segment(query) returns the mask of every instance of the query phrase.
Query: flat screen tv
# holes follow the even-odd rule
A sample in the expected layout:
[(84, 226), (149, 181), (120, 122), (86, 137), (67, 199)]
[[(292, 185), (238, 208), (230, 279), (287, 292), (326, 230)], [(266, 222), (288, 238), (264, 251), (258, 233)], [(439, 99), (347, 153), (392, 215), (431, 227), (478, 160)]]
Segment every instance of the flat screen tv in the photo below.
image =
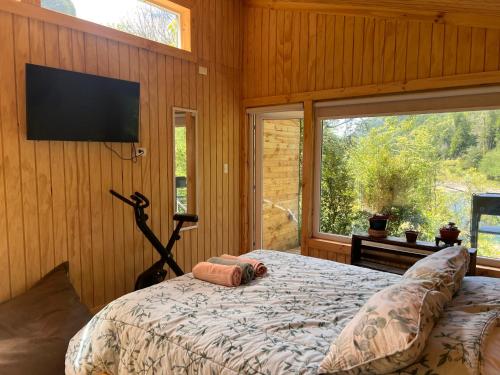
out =
[(26, 100), (27, 122), (27, 139), (32, 140), (91, 141), (114, 142), (138, 142), (140, 89), (139, 83), (62, 70), (30, 64), (26, 64)]

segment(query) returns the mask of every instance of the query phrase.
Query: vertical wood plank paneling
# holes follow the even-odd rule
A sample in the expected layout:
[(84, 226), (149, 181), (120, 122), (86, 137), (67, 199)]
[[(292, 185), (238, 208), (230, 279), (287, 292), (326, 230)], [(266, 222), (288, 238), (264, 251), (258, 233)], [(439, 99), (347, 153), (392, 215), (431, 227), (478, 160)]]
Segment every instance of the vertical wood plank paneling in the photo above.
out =
[[(80, 232), (80, 254), (82, 293), (80, 298), (89, 306), (95, 306), (93, 293), (94, 283), (92, 236), (90, 193), (89, 147), (87, 143), (79, 142), (76, 145), (76, 164), (78, 187), (78, 209)], [(72, 31), (71, 35), (72, 39), (72, 48), (73, 70), (80, 72), (85, 72), (85, 47), (84, 34), (80, 32)], [(70, 273), (72, 265), (70, 263)]]
[[(0, 245), (3, 250), (0, 259), (0, 285), (3, 285), (0, 289), (0, 300), (4, 301), (11, 298), (10, 263), (10, 252), (8, 244), (8, 225), (6, 215), (0, 215)], [(3, 159), (3, 144), (4, 140), (2, 127), (0, 125), (0, 209), (6, 212), (7, 210), (6, 203), (5, 180), (5, 171)], [(2, 120), (2, 112), (0, 109), (0, 123)], [(0, 90), (0, 103), (1, 101), (2, 93)]]
[(419, 51), (418, 60), (418, 78), (427, 78), (430, 76), (431, 58), (432, 36), (432, 30), (433, 24), (425, 22), (420, 24), (419, 46), (418, 47)]
[[(50, 163), (52, 182), (52, 190), (53, 200), (52, 204), (53, 212), (53, 221), (60, 224), (54, 226), (54, 265), (60, 264), (63, 260), (67, 259), (67, 240), (66, 217), (65, 186), (64, 165), (63, 142), (49, 142), (50, 152)], [(59, 67), (59, 51), (58, 28), (56, 25), (45, 23), (44, 28), (46, 59), (46, 65), (54, 67)]]
[(374, 50), (375, 24), (375, 20), (372, 18), (366, 18), (365, 21), (363, 45), (363, 55), (362, 78), (362, 84), (365, 85), (371, 84), (373, 79)]
[[(268, 8), (264, 8), (262, 11), (261, 52), (261, 58), (260, 62), (261, 68), (261, 73), (260, 96), (269, 96), (269, 72), (270, 68), (269, 64), (270, 58), (270, 52), (271, 52), (269, 48), (271, 36), (269, 30), (270, 32), (270, 11)], [(224, 31), (222, 35), (227, 35)]]
[[(268, 63), (269, 69), (267, 77), (268, 83), (268, 95), (272, 96), (276, 94), (276, 78), (277, 56), (276, 46), (277, 46), (277, 11), (271, 8), (269, 16), (269, 56)], [(233, 49), (236, 48), (236, 44), (233, 42), (241, 35), (233, 29), (230, 34), (233, 41), (232, 45)], [(234, 87), (234, 78), (238, 77), (231, 77), (232, 85)], [(232, 64), (234, 67), (234, 60)]]
[[(0, 301), (19, 294), (60, 262), (69, 260), (71, 281), (88, 307), (97, 307), (133, 289), (135, 277), (159, 257), (134, 223), (132, 211), (108, 194), (110, 187), (127, 195), (139, 190), (149, 196), (152, 202), (148, 212), (152, 229), (166, 242), (173, 228), (172, 105), (198, 109), (200, 191), (203, 187), (199, 208), (200, 228), (184, 232), (174, 252), (180, 265), (187, 273), (197, 261), (222, 252), (235, 253), (239, 246), (239, 148), (236, 143), (239, 138), (242, 35), (242, 6), (238, 0), (200, 0), (197, 41), (200, 63), (208, 67), (208, 76), (198, 75), (196, 64), (55, 24), (0, 12), (0, 49), (2, 56), (0, 63), (0, 226)], [(25, 97), (25, 62), (134, 81), (141, 84), (140, 146), (147, 148), (149, 154), (135, 163), (121, 159), (117, 154), (127, 158), (132, 150), (129, 144), (108, 144), (112, 151), (103, 144), (94, 142), (35, 142), (26, 140)], [(247, 18), (247, 25), (264, 25), (272, 39), (263, 41), (266, 47), (262, 48), (262, 33), (247, 36), (257, 49), (244, 55), (254, 72), (263, 73), (268, 77), (258, 83), (244, 86), (256, 94), (290, 91), (292, 63), (284, 56), (291, 56), (291, 12), (267, 10), (265, 18), (258, 9), (256, 19)], [(229, 165), (228, 173), (224, 173), (224, 164)]]
[(26, 289), (26, 277), (24, 241), (23, 221), (22, 208), (23, 210), (22, 199), (19, 154), (19, 138), (17, 122), (16, 89), (14, 51), (13, 18), (11, 14), (0, 12), (0, 53), (1, 57), (0, 63), (0, 105), (3, 157), (2, 169), (4, 174), (5, 192), (5, 213), (7, 225), (7, 232), (9, 255), (8, 254), (10, 273), (10, 286), (12, 295), (18, 294)]
[(406, 77), (406, 63), (407, 57), (408, 35), (408, 22), (404, 21), (397, 21), (396, 26), (396, 43), (394, 75), (394, 81), (404, 81)]
[(344, 56), (344, 16), (336, 16), (335, 19), (334, 44), (334, 54), (333, 87), (338, 88), (342, 87), (343, 66)]
[(282, 9), (277, 11), (276, 20), (276, 67), (274, 68), (276, 72), (275, 87), (276, 85), (275, 94), (279, 95), (284, 93), (283, 83), (284, 81), (284, 67), (285, 51), (284, 53), (285, 45), (285, 13)]
[(472, 42), (471, 54), (471, 58), (470, 71), (474, 73), (484, 71), (485, 55), (486, 29), (480, 28), (472, 28), (472, 37), (471, 44)]
[[(134, 238), (133, 234), (134, 228), (134, 222), (133, 217), (128, 210), (126, 212), (127, 207), (121, 206), (119, 209), (123, 210), (117, 214), (122, 216), (123, 234), (123, 248), (122, 253), (124, 260), (124, 283), (125, 291), (131, 291), (134, 287)], [(130, 80), (130, 52), (128, 44), (119, 43), (119, 79)], [(122, 175), (121, 192), (126, 195), (132, 193), (132, 163), (128, 161), (122, 161)], [(130, 155), (130, 145), (122, 145), (121, 149), (122, 155)], [(119, 202), (113, 199), (114, 210)]]
[(357, 86), (361, 85), (363, 76), (364, 40), (364, 31), (365, 19), (362, 17), (355, 17), (354, 31), (353, 62), (353, 66), (352, 85)]
[(417, 47), (419, 45), (420, 35), (420, 25), (417, 21), (409, 21), (408, 30), (407, 58), (406, 61), (406, 80), (412, 80), (418, 78), (418, 67), (419, 51)]
[[(64, 162), (65, 191), (66, 197), (66, 215), (67, 227), (68, 249), (68, 260), (70, 263), (70, 277), (72, 283), (79, 295), (82, 295), (82, 281), (81, 262), (80, 255), (81, 251), (80, 240), (80, 229), (78, 191), (79, 186), (77, 164), (77, 147), (75, 142), (63, 142)], [(61, 68), (68, 70), (73, 70), (72, 41), (72, 34), (70, 29), (59, 27), (58, 37), (60, 56), (59, 64)]]
[(445, 24), (434, 24), (432, 34), (431, 57), (431, 69), (430, 73), (431, 77), (438, 77), (443, 75), (444, 44), (445, 30)]
[(325, 66), (323, 70), (324, 70), (324, 84), (322, 88), (327, 89), (333, 88), (334, 67), (335, 45), (335, 16), (331, 15), (326, 15), (325, 36), (325, 53), (324, 62)]
[(453, 25), (445, 25), (444, 49), (443, 64), (443, 73), (445, 76), (452, 75), (456, 73), (457, 61), (457, 48), (458, 34), (458, 30), (457, 26)]
[(354, 42), (354, 23), (355, 19), (351, 16), (345, 17), (344, 32), (344, 37), (343, 70), (343, 87), (352, 87), (353, 71)]
[[(27, 288), (32, 285), (41, 277), (38, 211), (36, 184), (35, 151), (34, 144), (26, 139), (26, 113), (25, 108), (26, 104), (25, 65), (29, 60), (30, 56), (29, 43), (29, 21), (26, 17), (14, 16), (15, 67), (16, 71), (17, 107), (17, 112), (19, 128), (19, 144), (21, 175), (23, 206), (24, 231), (25, 247), (25, 259), (29, 260), (26, 264), (26, 276)], [(78, 283), (74, 285), (78, 288)]]
[[(113, 229), (114, 225), (112, 196), (108, 192), (106, 187), (112, 186), (112, 151), (107, 147), (112, 147), (112, 145), (97, 144), (90, 147), (96, 146), (96, 151), (100, 154), (99, 158), (101, 170), (101, 180), (99, 186), (99, 191), (101, 202), (102, 221), (103, 255), (105, 271), (104, 274), (104, 295), (105, 301), (110, 300), (115, 293), (115, 264), (114, 253), (116, 249), (114, 247)], [(108, 40), (99, 37), (96, 41), (97, 51), (97, 74), (104, 76), (109, 76), (109, 59)]]
[(309, 21), (309, 14), (306, 12), (300, 12), (300, 22), (299, 45), (299, 58), (298, 63), (299, 67), (298, 74), (298, 91), (303, 92), (308, 91), (308, 81), (309, 51)]
[[(124, 205), (109, 194), (109, 188), (103, 186), (103, 197), (106, 197), (111, 203), (111, 210), (113, 218), (112, 222), (113, 226), (112, 234), (114, 253), (114, 295), (121, 295), (126, 292), (125, 283), (125, 259), (126, 257), (124, 239)], [(108, 44), (109, 76), (113, 78), (120, 78), (120, 58), (119, 43), (108, 39)], [(110, 153), (111, 161), (111, 179), (113, 188), (117, 191), (124, 192), (123, 185), (123, 171), (122, 160), (114, 153)], [(123, 148), (119, 144), (115, 147), (112, 143), (110, 146), (125, 158), (129, 158), (131, 149), (130, 146)], [(126, 164), (131, 163), (127, 160)]]
[[(102, 180), (100, 144), (90, 142), (88, 150), (88, 161), (87, 168), (89, 169), (90, 191), (91, 229), (92, 246), (93, 282), (94, 304), (97, 306), (103, 305), (106, 300), (106, 295), (110, 296), (113, 285), (108, 284), (114, 279), (114, 268), (109, 258), (105, 260), (103, 226), (102, 197)], [(85, 62), (85, 73), (98, 74), (97, 37), (88, 34), (84, 34)], [(109, 251), (105, 253), (109, 257)], [(104, 279), (108, 276), (108, 280)], [(108, 265), (109, 269), (105, 268)]]
[[(35, 155), (36, 161), (35, 166), (37, 174), (38, 215), (39, 221), (40, 248), (41, 270), (42, 275), (48, 273), (54, 266), (54, 244), (52, 194), (52, 188), (50, 164), (50, 151), (49, 142), (40, 141), (35, 143)], [(30, 41), (30, 58), (32, 64), (45, 65), (45, 55), (44, 24), (40, 21), (30, 19), (29, 23)]]
[(396, 20), (389, 20), (386, 22), (385, 33), (385, 38), (383, 60), (383, 82), (394, 82), (395, 60), (396, 36)]
[(385, 44), (385, 33), (386, 21), (383, 19), (377, 19), (375, 24), (374, 41), (374, 47), (373, 70), (373, 83), (377, 84), (383, 82), (383, 64)]
[[(284, 11), (284, 52), (283, 75), (283, 88), (282, 93), (290, 93), (292, 89), (291, 83), (294, 76), (292, 65), (293, 56), (298, 56), (298, 49), (295, 45), (298, 39), (293, 39), (294, 43), (292, 45), (292, 36), (295, 36), (296, 30), (295, 14), (289, 11)], [(295, 69), (296, 64), (293, 64)]]
[(485, 56), (485, 64), (484, 71), (494, 71), (498, 70), (499, 66), (500, 52), (500, 30), (496, 29), (486, 29)]
[(318, 15), (313, 13), (309, 13), (308, 34), (308, 48), (307, 71), (307, 83), (306, 87), (308, 91), (314, 91), (316, 84), (317, 48), (317, 19)]
[(326, 49), (325, 45), (326, 41), (326, 15), (319, 14), (317, 20), (317, 24), (316, 47), (316, 62), (315, 66), (316, 70), (315, 81), (315, 89), (320, 90), (324, 89), (325, 83), (325, 55)]
[(456, 74), (462, 74), (469, 73), (470, 71), (471, 50), (472, 32), (471, 27), (463, 26), (458, 27), (458, 35), (457, 58), (457, 63)]

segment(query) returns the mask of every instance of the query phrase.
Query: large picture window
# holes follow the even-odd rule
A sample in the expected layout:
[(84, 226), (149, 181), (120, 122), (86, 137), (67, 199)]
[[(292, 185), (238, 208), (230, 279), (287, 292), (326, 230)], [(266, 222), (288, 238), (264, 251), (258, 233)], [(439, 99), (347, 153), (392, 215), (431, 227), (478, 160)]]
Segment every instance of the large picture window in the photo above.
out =
[(180, 6), (170, 1), (164, 0), (153, 0), (149, 1), (137, 0), (41, 0), (41, 7), (89, 21), (121, 31), (173, 47), (190, 50), (190, 42), (187, 38), (189, 33), (189, 9)]
[[(453, 220), (462, 231), (461, 236), (468, 247), (472, 244), (478, 247), (478, 256), (500, 258), (500, 215), (482, 215), (478, 227), (477, 239), (471, 231), (472, 211), (481, 209), (472, 205), (473, 196), (491, 193), (488, 197), (498, 194), (500, 211), (500, 109), (488, 109), (484, 110), (435, 111), (400, 113), (390, 115), (383, 113), (366, 116), (322, 116), (318, 121), (317, 190), (315, 224), (317, 234), (342, 240), (354, 233), (366, 232), (368, 220), (374, 213), (390, 214), (389, 230), (391, 235), (404, 237), (404, 230), (414, 229), (420, 232), (420, 239), (433, 241), (440, 227)], [(380, 108), (376, 112), (385, 112)]]

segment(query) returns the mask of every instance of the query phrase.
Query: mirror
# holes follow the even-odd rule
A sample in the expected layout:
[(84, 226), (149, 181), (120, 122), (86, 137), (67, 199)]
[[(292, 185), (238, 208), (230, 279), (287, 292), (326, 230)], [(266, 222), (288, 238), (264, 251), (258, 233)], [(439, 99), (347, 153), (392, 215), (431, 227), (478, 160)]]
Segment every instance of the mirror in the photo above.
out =
[[(196, 132), (197, 112), (193, 110), (174, 108), (173, 112), (174, 134), (173, 133), (174, 147), (173, 167), (174, 173), (174, 213), (180, 213), (197, 214), (197, 151)], [(195, 227), (196, 225), (185, 223), (190, 227)]]

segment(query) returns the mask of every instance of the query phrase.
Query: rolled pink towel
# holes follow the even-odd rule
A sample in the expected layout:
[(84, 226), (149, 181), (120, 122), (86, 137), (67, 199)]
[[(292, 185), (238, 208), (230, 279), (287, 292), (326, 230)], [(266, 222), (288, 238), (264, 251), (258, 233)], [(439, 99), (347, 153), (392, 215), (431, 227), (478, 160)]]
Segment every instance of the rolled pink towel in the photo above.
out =
[(228, 266), (230, 265), (224, 265), (216, 264), (205, 262), (200, 262), (193, 267), (192, 272), (194, 277), (198, 279), (203, 280), (215, 284), (231, 287), (235, 287), (241, 284), (242, 271), (240, 267), (236, 265)]
[(228, 259), (237, 260), (240, 262), (247, 263), (251, 264), (255, 272), (255, 277), (260, 277), (264, 276), (267, 272), (267, 267), (260, 261), (250, 258), (233, 256), (233, 255), (224, 254), (220, 257), (223, 258)]

